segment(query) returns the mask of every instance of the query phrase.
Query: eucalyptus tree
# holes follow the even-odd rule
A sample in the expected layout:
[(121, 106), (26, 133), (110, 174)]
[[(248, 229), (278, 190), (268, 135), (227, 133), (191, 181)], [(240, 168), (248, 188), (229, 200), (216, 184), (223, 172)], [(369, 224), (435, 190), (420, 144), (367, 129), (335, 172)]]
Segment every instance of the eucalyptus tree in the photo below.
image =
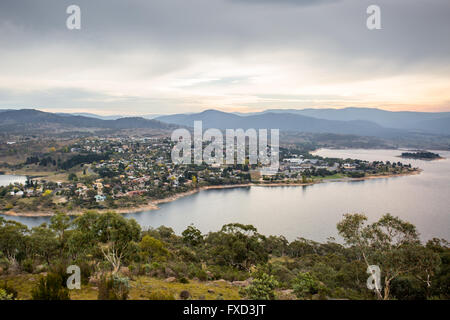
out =
[(57, 214), (51, 217), (50, 224), (50, 228), (56, 233), (58, 240), (59, 252), (60, 256), (62, 256), (66, 245), (67, 237), (67, 231), (70, 227), (70, 217), (68, 216), (64, 213), (57, 213)]
[(425, 280), (431, 286), (431, 277), (438, 265), (439, 261), (434, 253), (422, 246), (419, 240), (419, 235), (414, 225), (404, 221), (387, 213), (377, 221), (371, 224), (366, 224), (367, 220), (367, 216), (360, 214), (345, 214), (343, 220), (336, 225), (340, 235), (344, 238), (347, 245), (357, 248), (361, 257), (368, 268), (373, 265), (377, 265), (380, 269), (384, 279), (383, 283), (384, 289), (375, 285), (375, 293), (379, 299), (389, 299), (390, 295), (390, 288), (392, 281), (400, 276), (410, 275), (415, 277), (419, 274), (425, 274)]
[(29, 236), (29, 232), (28, 227), (18, 222), (7, 220), (1, 217), (0, 218), (0, 251), (5, 257), (8, 261), (11, 268), (17, 268), (19, 262), (26, 257), (29, 241), (28, 234)]
[(131, 219), (126, 219), (121, 215), (113, 212), (99, 213), (91, 211), (86, 213), (74, 220), (74, 229), (72, 245), (79, 246), (81, 250), (87, 251), (94, 255), (99, 253), (103, 258), (111, 264), (114, 273), (118, 272), (122, 263), (123, 259), (128, 258), (137, 251), (137, 243), (140, 239), (141, 235), (141, 228), (135, 220)]
[(47, 264), (51, 264), (52, 260), (57, 256), (58, 252), (58, 247), (59, 243), (55, 232), (51, 229), (45, 224), (32, 228), (29, 238), (31, 252), (33, 256), (39, 259), (43, 259)]
[(251, 266), (260, 263), (264, 263), (268, 261), (268, 254), (264, 247), (265, 241), (265, 237), (258, 233), (256, 228), (251, 225), (246, 225), (235, 223), (224, 225), (220, 231), (208, 234), (205, 240), (206, 246), (210, 249), (211, 255), (216, 260), (215, 263), (223, 263), (227, 265), (249, 271)]

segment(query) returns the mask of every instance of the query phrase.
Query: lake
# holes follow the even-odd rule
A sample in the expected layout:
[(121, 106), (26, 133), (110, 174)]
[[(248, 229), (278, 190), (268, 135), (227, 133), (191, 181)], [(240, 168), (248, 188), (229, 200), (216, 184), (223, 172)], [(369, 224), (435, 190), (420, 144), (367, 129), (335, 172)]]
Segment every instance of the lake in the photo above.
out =
[[(241, 188), (208, 190), (161, 205), (159, 210), (147, 211), (125, 215), (135, 219), (144, 227), (165, 225), (173, 228), (178, 235), (189, 225), (193, 224), (203, 232), (216, 231), (224, 224), (234, 222), (255, 225), (262, 234), (283, 235), (289, 240), (301, 237), (318, 241), (325, 241), (329, 237), (337, 237), (336, 225), (345, 213), (365, 213), (371, 222), (378, 219), (385, 213), (390, 213), (416, 225), (424, 241), (437, 236), (450, 240), (450, 151), (435, 151), (447, 159), (430, 161), (402, 159), (397, 157), (402, 152), (398, 150), (362, 150), (358, 149), (338, 150), (321, 149), (314, 153), (322, 156), (368, 160), (399, 161), (419, 167), (424, 171), (418, 175), (345, 182), (331, 182), (299, 187), (266, 187), (256, 186)], [(48, 221), (48, 217), (31, 218), (11, 217), (30, 226)]]
[(12, 175), (0, 175), (0, 186), (8, 186), (9, 184), (20, 183), (24, 184), (26, 182), (27, 178), (26, 176)]

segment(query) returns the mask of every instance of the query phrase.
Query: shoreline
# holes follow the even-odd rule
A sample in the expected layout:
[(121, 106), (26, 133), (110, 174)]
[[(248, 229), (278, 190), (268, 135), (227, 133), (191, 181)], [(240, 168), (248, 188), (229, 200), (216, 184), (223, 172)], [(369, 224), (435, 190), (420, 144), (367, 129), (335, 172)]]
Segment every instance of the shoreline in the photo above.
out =
[[(181, 198), (189, 196), (206, 190), (215, 189), (228, 189), (250, 187), (285, 187), (290, 186), (294, 187), (315, 185), (321, 183), (345, 182), (370, 180), (375, 179), (389, 178), (405, 176), (416, 175), (420, 174), (423, 170), (422, 169), (418, 169), (407, 173), (393, 174), (375, 175), (358, 178), (351, 178), (349, 177), (333, 179), (325, 179), (304, 183), (297, 182), (293, 183), (286, 182), (274, 183), (252, 183), (228, 185), (203, 186), (189, 191), (176, 194), (163, 199), (151, 200), (146, 204), (141, 206), (130, 208), (106, 209), (92, 209), (93, 210), (102, 213), (113, 211), (122, 214), (128, 214), (146, 211), (159, 210), (159, 204), (172, 202)], [(13, 209), (2, 213), (0, 215), (22, 217), (48, 217), (56, 214), (53, 212), (15, 212)], [(91, 209), (84, 209), (86, 210), (76, 210), (65, 213), (69, 216), (75, 217), (83, 214)]]

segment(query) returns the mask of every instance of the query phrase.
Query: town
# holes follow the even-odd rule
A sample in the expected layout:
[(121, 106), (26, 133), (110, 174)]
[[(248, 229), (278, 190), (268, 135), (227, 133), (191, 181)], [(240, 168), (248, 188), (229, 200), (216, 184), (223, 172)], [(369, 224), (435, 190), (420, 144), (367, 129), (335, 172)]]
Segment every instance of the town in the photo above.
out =
[(0, 211), (6, 214), (25, 214), (33, 212), (48, 216), (57, 212), (77, 214), (87, 209), (123, 210), (124, 212), (146, 208), (154, 201), (160, 201), (210, 187), (227, 187), (247, 185), (295, 185), (310, 184), (327, 181), (339, 181), (343, 179), (361, 179), (366, 177), (405, 174), (411, 174), (419, 170), (405, 164), (377, 161), (371, 162), (354, 159), (334, 159), (315, 156), (295, 145), (281, 146), (279, 152), (280, 162), (277, 170), (267, 170), (261, 163), (249, 164), (248, 156), (244, 164), (203, 163), (199, 165), (193, 164), (179, 164), (171, 162), (171, 153), (175, 143), (167, 137), (109, 137), (107, 138), (79, 138), (62, 144), (57, 148), (49, 146), (41, 152), (34, 152), (23, 161), (15, 164), (2, 163), (0, 169), (8, 174), (25, 174), (27, 178), (25, 182), (0, 187)]

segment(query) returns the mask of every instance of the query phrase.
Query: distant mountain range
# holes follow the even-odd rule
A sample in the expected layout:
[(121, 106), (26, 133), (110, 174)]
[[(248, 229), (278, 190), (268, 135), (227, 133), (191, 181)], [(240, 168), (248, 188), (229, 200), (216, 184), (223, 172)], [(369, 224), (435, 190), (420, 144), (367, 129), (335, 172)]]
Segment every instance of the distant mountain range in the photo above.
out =
[[(104, 116), (91, 113), (57, 113), (58, 115), (69, 116), (73, 116), (73, 115), (93, 118), (105, 120), (115, 120), (126, 117), (122, 115), (108, 115)], [(150, 114), (148, 115), (144, 115), (138, 116), (145, 119), (153, 119), (157, 117), (161, 116), (161, 114)]]
[(423, 133), (445, 135), (450, 135), (450, 112), (435, 113), (413, 112), (392, 112), (378, 109), (360, 108), (347, 108), (343, 109), (333, 109), (269, 110), (248, 115), (228, 113), (215, 110), (208, 110), (194, 114), (179, 114), (157, 117), (156, 120), (169, 123), (192, 127), (194, 120), (202, 120), (204, 128), (228, 128), (232, 129), (239, 128), (277, 128), (281, 130), (318, 133), (355, 134), (365, 136), (392, 137), (399, 134), (416, 133)]
[(34, 132), (44, 131), (53, 132), (55, 131), (60, 132), (87, 130), (124, 129), (131, 129), (146, 128), (153, 129), (168, 130), (176, 128), (177, 126), (154, 120), (145, 119), (141, 117), (126, 117), (114, 120), (105, 120), (96, 118), (77, 115), (64, 114), (64, 115), (40, 111), (32, 109), (23, 109), (19, 110), (8, 110), (0, 112), (0, 132), (12, 132), (16, 133), (33, 131)]
[(369, 121), (359, 120), (346, 121), (328, 120), (309, 117), (291, 113), (275, 113), (269, 112), (246, 116), (242, 116), (230, 113), (227, 113), (215, 110), (207, 110), (197, 114), (162, 116), (155, 119), (160, 121), (185, 126), (193, 126), (194, 120), (201, 120), (204, 128), (235, 129), (241, 128), (244, 129), (253, 128), (257, 129), (268, 128), (277, 128), (283, 131), (295, 131), (317, 133), (326, 133), (349, 134), (373, 136), (380, 136), (393, 135), (399, 131), (394, 129), (384, 128), (377, 124)]
[(299, 110), (293, 109), (277, 109), (267, 110), (262, 113), (289, 113), (329, 120), (338, 120), (342, 121), (361, 120), (370, 121), (387, 128), (404, 129), (414, 131), (442, 134), (450, 134), (450, 112), (421, 112), (401, 111), (395, 112), (372, 108), (354, 108), (351, 107), (342, 109), (303, 109)]
[(204, 128), (234, 129), (241, 128), (245, 129), (252, 128), (277, 128), (283, 131), (317, 133), (351, 134), (360, 136), (391, 137), (403, 136), (411, 134), (425, 134), (450, 136), (450, 112), (410, 112), (406, 111), (396, 112), (370, 108), (345, 108), (343, 109), (274, 109), (253, 113), (230, 113), (214, 110), (208, 110), (198, 113), (179, 114), (158, 116), (154, 119), (145, 119), (156, 115), (151, 115), (139, 117), (124, 117), (119, 115), (101, 116), (90, 113), (51, 113), (30, 109), (15, 110), (7, 109), (0, 110), (0, 131), (11, 131), (48, 129), (48, 128), (68, 131), (82, 128), (113, 129), (134, 129), (139, 128), (172, 129), (178, 126), (192, 127), (195, 120), (202, 120)]

